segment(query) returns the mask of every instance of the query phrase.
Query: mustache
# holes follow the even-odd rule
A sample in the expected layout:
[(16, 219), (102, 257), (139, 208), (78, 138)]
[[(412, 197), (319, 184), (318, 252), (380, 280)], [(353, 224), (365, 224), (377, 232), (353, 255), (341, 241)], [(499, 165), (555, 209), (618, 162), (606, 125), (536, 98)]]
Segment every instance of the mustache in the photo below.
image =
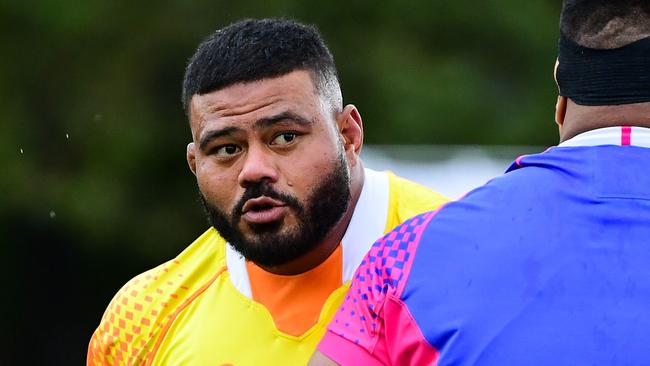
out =
[(305, 210), (298, 200), (298, 199), (293, 196), (274, 190), (268, 182), (264, 181), (250, 185), (247, 189), (232, 210), (232, 217), (238, 219), (243, 213), (243, 207), (248, 200), (264, 196), (283, 202), (283, 203), (297, 211), (295, 212), (300, 215)]

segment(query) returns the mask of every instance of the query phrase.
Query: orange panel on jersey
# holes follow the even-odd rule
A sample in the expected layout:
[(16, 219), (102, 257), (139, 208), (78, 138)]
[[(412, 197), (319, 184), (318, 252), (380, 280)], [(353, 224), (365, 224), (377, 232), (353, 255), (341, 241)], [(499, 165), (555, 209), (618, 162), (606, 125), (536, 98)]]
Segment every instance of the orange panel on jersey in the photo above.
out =
[(268, 272), (251, 262), (247, 262), (247, 268), (251, 285), (252, 294), (254, 300), (264, 305), (270, 312), (278, 329), (287, 334), (299, 337), (317, 323), (324, 303), (332, 292), (342, 285), (342, 250), (340, 244), (325, 262), (307, 272), (296, 275), (277, 275)]

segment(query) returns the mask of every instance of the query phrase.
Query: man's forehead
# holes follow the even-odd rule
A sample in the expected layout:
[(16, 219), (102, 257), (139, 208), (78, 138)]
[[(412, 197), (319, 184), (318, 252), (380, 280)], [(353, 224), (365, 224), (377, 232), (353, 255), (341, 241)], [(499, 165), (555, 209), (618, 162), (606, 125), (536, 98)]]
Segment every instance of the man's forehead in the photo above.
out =
[(213, 92), (193, 96), (190, 103), (190, 117), (193, 127), (198, 127), (195, 123), (203, 124), (207, 120), (211, 120), (219, 118), (241, 116), (259, 111), (268, 111), (272, 113), (275, 109), (309, 109), (313, 111), (320, 106), (320, 96), (316, 91), (309, 72), (300, 70), (279, 77), (250, 82), (238, 83)]
[(219, 118), (243, 115), (275, 105), (284, 104), (286, 100), (281, 93), (276, 93), (257, 96), (242, 96), (239, 98), (222, 90), (217, 92), (201, 95), (195, 95), (192, 99), (191, 107), (192, 117), (201, 119), (210, 118)]
[(237, 108), (244, 105), (258, 101), (276, 101), (286, 99), (291, 99), (296, 97), (305, 98), (311, 96), (317, 97), (316, 89), (309, 72), (301, 70), (297, 70), (281, 76), (254, 81), (237, 83), (209, 93), (198, 95), (194, 95), (191, 100), (192, 106), (198, 109), (206, 110), (206, 108), (214, 112), (220, 110)]

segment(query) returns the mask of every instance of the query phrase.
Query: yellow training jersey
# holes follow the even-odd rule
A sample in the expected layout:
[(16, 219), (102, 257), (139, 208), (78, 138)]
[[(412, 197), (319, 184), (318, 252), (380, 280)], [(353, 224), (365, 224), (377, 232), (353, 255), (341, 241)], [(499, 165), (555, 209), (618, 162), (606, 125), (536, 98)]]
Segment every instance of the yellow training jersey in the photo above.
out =
[(244, 259), (213, 229), (209, 229), (173, 260), (133, 278), (113, 298), (90, 342), (87, 360), (87, 365), (191, 365), (232, 366), (281, 364), (286, 365), (306, 365), (329, 322), (342, 301), (354, 272), (374, 241), (408, 218), (422, 212), (435, 209), (446, 201), (444, 197), (419, 185), (386, 172), (377, 172), (366, 168), (363, 188), (348, 228), (342, 240), (342, 285), (330, 294), (323, 306), (317, 323), (300, 336), (290, 335), (278, 330), (270, 313), (263, 305), (253, 300)]

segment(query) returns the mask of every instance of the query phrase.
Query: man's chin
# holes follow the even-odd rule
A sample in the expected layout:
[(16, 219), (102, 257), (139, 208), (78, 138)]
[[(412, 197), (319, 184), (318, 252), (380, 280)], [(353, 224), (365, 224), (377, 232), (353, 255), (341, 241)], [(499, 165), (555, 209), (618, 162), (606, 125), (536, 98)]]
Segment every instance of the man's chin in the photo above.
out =
[(246, 240), (253, 241), (257, 241), (265, 239), (263, 236), (272, 235), (277, 235), (282, 233), (284, 224), (282, 220), (278, 220), (271, 222), (265, 223), (261, 223), (241, 222), (239, 226), (240, 233), (242, 233)]
[(270, 233), (264, 233), (257, 235), (247, 235), (243, 241), (237, 242), (232, 242), (229, 244), (245, 258), (261, 266), (276, 266), (284, 264), (303, 254), (301, 253), (292, 253), (296, 249), (291, 239), (283, 235), (279, 235), (275, 232)]

